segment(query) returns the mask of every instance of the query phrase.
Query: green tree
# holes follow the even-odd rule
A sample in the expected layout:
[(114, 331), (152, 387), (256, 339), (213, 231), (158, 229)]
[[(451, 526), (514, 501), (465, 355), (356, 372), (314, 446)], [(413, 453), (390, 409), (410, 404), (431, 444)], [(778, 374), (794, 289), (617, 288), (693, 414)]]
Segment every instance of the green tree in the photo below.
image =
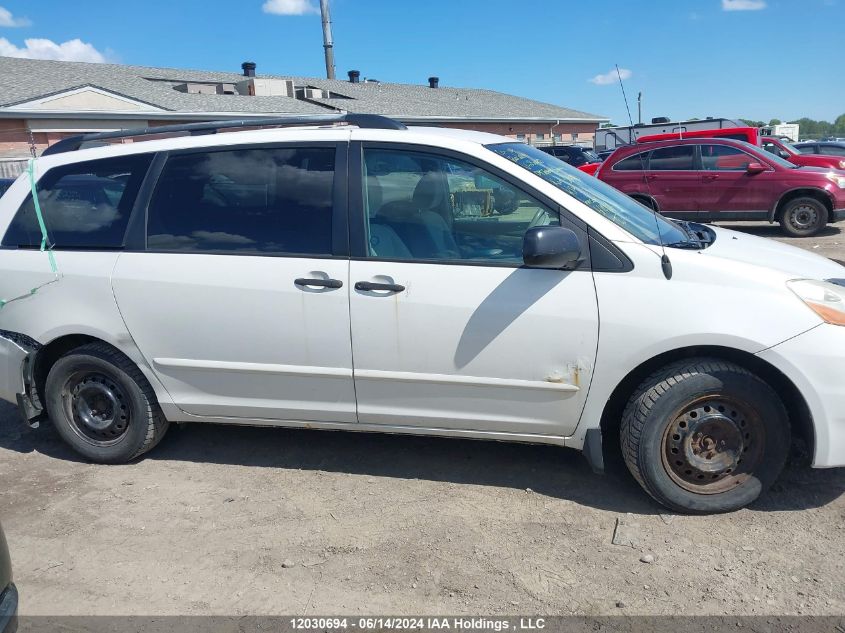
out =
[(783, 122), (781, 120), (776, 118), (772, 118), (769, 122), (769, 126), (774, 126), (779, 125)]

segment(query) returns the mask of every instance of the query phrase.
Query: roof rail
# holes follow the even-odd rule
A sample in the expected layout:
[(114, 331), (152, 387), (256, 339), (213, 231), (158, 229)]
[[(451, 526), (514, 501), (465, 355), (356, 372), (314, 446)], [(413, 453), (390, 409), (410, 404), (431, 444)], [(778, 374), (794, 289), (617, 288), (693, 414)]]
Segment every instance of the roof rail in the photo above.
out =
[(376, 129), (405, 130), (405, 125), (393, 119), (379, 115), (347, 113), (340, 114), (313, 115), (214, 121), (129, 129), (106, 132), (87, 133), (63, 139), (45, 149), (42, 156), (64, 153), (80, 149), (83, 144), (96, 141), (103, 141), (113, 139), (139, 137), (184, 132), (194, 135), (214, 134), (221, 130), (255, 127), (277, 127), (337, 123), (344, 123), (361, 128)]

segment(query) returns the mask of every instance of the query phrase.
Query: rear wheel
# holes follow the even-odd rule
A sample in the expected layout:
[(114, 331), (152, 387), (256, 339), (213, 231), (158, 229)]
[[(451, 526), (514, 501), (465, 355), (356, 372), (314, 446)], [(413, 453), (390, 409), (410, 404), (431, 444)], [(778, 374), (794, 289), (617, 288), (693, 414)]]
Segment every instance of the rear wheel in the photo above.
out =
[(780, 220), (781, 229), (788, 235), (795, 237), (805, 237), (814, 235), (826, 226), (828, 218), (827, 207), (817, 199), (810, 197), (800, 197), (789, 201), (784, 205)]
[(630, 400), (623, 415), (621, 437), (623, 455), (630, 471), (647, 492), (659, 502), (674, 510), (691, 513), (725, 512), (738, 509), (752, 502), (773, 483), (785, 464), (790, 442), (790, 434), (787, 414), (776, 393), (758, 377), (736, 364), (716, 359), (698, 358), (672, 364), (649, 377)]
[(152, 389), (145, 377), (130, 359), (117, 350), (103, 343), (93, 343), (74, 349), (63, 356), (51, 367), (46, 384), (46, 397), (48, 413), (57, 431), (70, 446), (90, 460), (102, 463), (124, 463), (132, 460), (154, 447), (165, 434), (168, 424), (159, 407)]

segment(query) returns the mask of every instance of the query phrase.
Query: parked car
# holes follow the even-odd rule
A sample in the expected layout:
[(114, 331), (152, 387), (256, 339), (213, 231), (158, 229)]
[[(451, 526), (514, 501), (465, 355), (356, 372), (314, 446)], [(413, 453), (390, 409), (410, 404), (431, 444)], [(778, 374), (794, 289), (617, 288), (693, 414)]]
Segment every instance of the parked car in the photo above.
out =
[(797, 150), (803, 154), (820, 155), (836, 157), (840, 160), (841, 167), (845, 167), (845, 142), (804, 142), (793, 145)]
[(808, 156), (802, 153), (788, 141), (779, 137), (761, 135), (759, 128), (749, 127), (739, 127), (704, 130), (699, 130), (691, 132), (658, 134), (640, 137), (637, 142), (642, 143), (679, 139), (721, 138), (748, 142), (792, 163), (801, 166), (809, 166), (839, 169), (845, 169), (845, 161), (829, 156)]
[(807, 166), (824, 168), (829, 169), (845, 170), (845, 157), (841, 157), (833, 155), (803, 153), (792, 144), (773, 137), (762, 137), (761, 144), (763, 149), (784, 159), (794, 164), (801, 166)]
[(13, 183), (15, 179), (0, 178), (0, 196), (8, 190), (8, 189)]
[[(114, 138), (112, 131), (59, 141), (36, 162), (38, 196), (52, 251), (39, 252), (41, 233), (27, 178), (19, 179), (0, 201), (0, 298), (0, 398), (17, 403), (23, 417), (35, 423), (48, 415), (62, 439), (95, 463), (122, 463), (136, 459), (161, 441), (172, 422), (201, 422), (416, 434), (540, 443), (582, 449), (596, 470), (604, 467), (603, 446), (620, 446), (629, 469), (647, 492), (668, 508), (695, 513), (729, 511), (750, 504), (776, 479), (787, 457), (792, 432), (806, 432), (816, 468), (845, 464), (845, 268), (829, 259), (761, 238), (698, 224), (672, 221), (538, 149), (498, 135), (437, 128), (408, 128), (390, 119), (352, 114), (282, 121), (348, 124), (329, 127), (266, 129), (224, 133), (232, 123), (177, 125), (175, 130), (222, 132), (146, 141), (135, 131), (136, 142), (79, 150), (82, 143)], [(95, 205), (66, 207), (62, 192), (82, 178), (124, 182), (120, 196)], [(714, 297), (719, 308), (702, 309)]]
[(575, 167), (579, 167), (584, 165), (601, 162), (601, 158), (590, 148), (574, 145), (556, 145), (554, 146), (543, 146), (538, 148), (541, 150)]
[(18, 594), (16, 587), (12, 581), (12, 571), (8, 547), (1, 525), (0, 527), (0, 633), (13, 633), (17, 630)]
[(796, 237), (814, 235), (829, 223), (845, 219), (845, 173), (811, 167), (799, 167), (757, 147), (741, 141), (711, 138), (664, 141), (620, 148), (600, 166), (597, 177), (666, 216), (695, 221), (764, 220), (779, 222), (785, 234)]

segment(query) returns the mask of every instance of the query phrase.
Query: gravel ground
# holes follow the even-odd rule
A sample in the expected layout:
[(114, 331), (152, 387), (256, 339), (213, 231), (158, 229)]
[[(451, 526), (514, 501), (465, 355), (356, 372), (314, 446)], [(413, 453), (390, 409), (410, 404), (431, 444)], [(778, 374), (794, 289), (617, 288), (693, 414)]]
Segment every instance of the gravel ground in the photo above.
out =
[[(155, 451), (137, 464), (110, 467), (84, 463), (65, 447), (49, 424), (35, 432), (22, 427), (12, 406), (0, 403), (0, 513), (11, 548), (23, 615), (122, 614), (508, 614), (845, 614), (845, 469), (810, 470), (800, 451), (774, 488), (751, 508), (724, 516), (688, 517), (664, 513), (625, 473), (594, 476), (578, 452), (550, 447), (362, 434), (194, 425), (174, 429)], [(845, 222), (816, 238), (786, 241), (845, 262)], [(780, 240), (777, 229), (758, 223), (730, 226)]]

